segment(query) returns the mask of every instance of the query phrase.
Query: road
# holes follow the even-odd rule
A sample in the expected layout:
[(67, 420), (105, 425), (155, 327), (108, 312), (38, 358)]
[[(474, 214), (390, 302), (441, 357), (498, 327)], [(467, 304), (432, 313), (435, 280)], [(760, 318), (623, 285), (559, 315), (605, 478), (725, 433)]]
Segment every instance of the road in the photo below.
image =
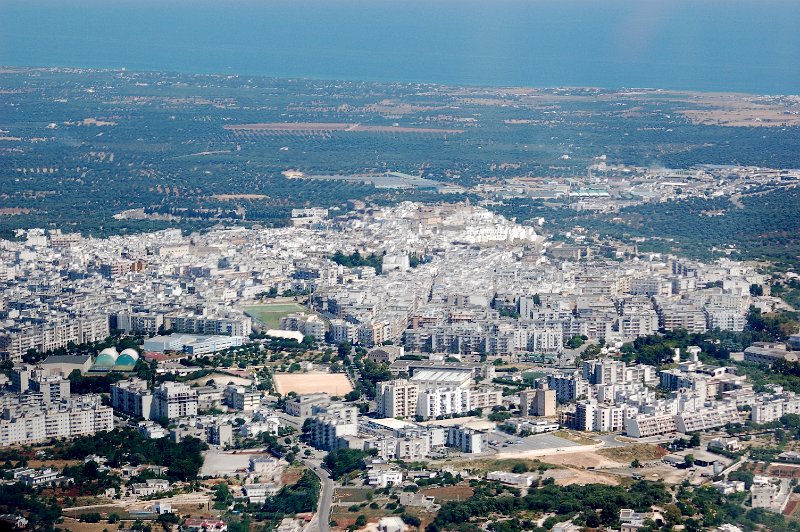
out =
[[(313, 471), (321, 481), (322, 487), (317, 511), (314, 517), (304, 530), (307, 532), (313, 532), (317, 530), (321, 532), (330, 532), (330, 514), (334, 489), (334, 483), (327, 472), (322, 467), (322, 463), (325, 453), (316, 450), (309, 446), (303, 444), (302, 449), (311, 451), (312, 455), (308, 457), (298, 457), (307, 467)], [(282, 421), (300, 431), (302, 430), (303, 419), (279, 411), (275, 413)]]
[(322, 487), (316, 514), (306, 529), (309, 532), (316, 530), (323, 532), (330, 532), (330, 516), (334, 487), (334, 483), (327, 471), (322, 468), (321, 458), (315, 457), (310, 457), (301, 459), (307, 467), (311, 468), (321, 481)]

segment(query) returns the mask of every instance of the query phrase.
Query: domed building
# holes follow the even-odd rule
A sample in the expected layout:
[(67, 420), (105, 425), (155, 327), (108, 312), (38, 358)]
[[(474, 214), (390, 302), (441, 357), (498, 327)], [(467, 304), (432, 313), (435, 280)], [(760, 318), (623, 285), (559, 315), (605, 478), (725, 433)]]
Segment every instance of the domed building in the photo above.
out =
[(92, 372), (132, 372), (135, 366), (140, 357), (139, 353), (133, 348), (126, 348), (120, 353), (113, 347), (109, 347), (100, 351), (89, 371)]
[(125, 348), (119, 355), (116, 360), (115, 366), (119, 368), (127, 368), (135, 366), (139, 358), (138, 352), (134, 349), (130, 348)]
[(109, 370), (115, 366), (119, 355), (115, 348), (109, 347), (101, 351), (96, 358), (92, 368), (94, 370)]

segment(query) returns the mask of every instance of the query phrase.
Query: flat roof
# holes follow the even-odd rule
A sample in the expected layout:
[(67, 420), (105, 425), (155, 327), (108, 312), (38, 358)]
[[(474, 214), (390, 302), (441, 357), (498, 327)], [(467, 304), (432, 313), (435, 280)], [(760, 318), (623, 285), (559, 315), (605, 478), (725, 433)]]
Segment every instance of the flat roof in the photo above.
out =
[(411, 378), (412, 381), (433, 381), (445, 383), (461, 383), (472, 378), (473, 373), (471, 369), (449, 369), (445, 370), (437, 369), (417, 369)]
[(405, 421), (392, 418), (381, 418), (379, 419), (370, 419), (369, 422), (370, 422), (383, 427), (395, 430), (398, 430), (406, 427), (415, 425), (416, 424)]

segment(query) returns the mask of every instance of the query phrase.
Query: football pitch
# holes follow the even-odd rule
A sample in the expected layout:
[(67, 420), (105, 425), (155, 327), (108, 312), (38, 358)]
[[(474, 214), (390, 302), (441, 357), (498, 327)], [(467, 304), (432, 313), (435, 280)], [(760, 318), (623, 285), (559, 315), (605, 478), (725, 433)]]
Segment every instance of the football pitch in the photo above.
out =
[(280, 329), (280, 319), (294, 312), (306, 311), (305, 307), (296, 303), (271, 303), (273, 304), (256, 305), (244, 307), (245, 313), (259, 322), (268, 329)]

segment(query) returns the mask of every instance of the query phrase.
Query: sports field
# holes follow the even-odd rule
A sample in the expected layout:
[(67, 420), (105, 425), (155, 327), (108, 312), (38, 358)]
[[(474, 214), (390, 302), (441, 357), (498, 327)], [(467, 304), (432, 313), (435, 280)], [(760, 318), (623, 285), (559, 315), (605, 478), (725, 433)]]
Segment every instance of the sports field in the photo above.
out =
[(312, 393), (318, 393), (322, 392), (327, 393), (333, 396), (342, 396), (353, 390), (349, 380), (345, 374), (341, 373), (332, 374), (328, 373), (286, 373), (282, 374), (275, 374), (273, 378), (276, 390), (282, 395), (286, 394), (293, 391), (300, 395)]
[(256, 305), (244, 307), (245, 313), (259, 322), (265, 327), (269, 329), (276, 329), (280, 328), (280, 319), (289, 314), (306, 310), (304, 307), (296, 303), (271, 303), (273, 304)]

